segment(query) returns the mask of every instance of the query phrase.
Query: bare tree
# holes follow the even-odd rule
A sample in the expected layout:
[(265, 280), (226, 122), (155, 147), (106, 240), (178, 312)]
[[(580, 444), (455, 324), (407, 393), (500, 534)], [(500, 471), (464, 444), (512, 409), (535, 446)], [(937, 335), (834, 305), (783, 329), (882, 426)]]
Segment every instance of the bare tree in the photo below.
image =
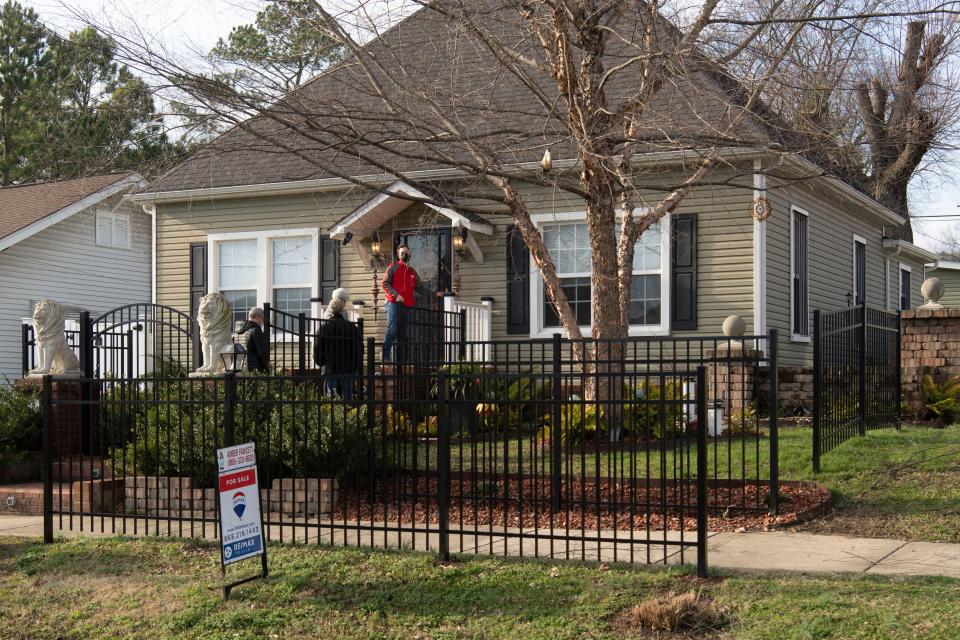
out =
[[(500, 210), (510, 214), (543, 278), (545, 290), (570, 338), (583, 336), (548, 249), (531, 215), (530, 188), (552, 188), (584, 201), (592, 255), (592, 337), (613, 340), (627, 335), (634, 249), (640, 236), (677, 207), (694, 187), (709, 183), (719, 166), (736, 166), (735, 158), (773, 150), (809, 154), (818, 149), (761, 103), (773, 83), (784, 79), (784, 63), (812, 27), (841, 20), (863, 24), (873, 19), (870, 9), (842, 17), (824, 0), (766, 1), (708, 0), (697, 7), (680, 1), (574, 0), (415, 0), (419, 10), (407, 20), (383, 30), (371, 18), (378, 5), (360, 0), (337, 10), (315, 1), (301, 19), (347, 53), (344, 62), (290, 93), (267, 94), (261, 85), (253, 98), (244, 87), (216, 81), (217, 73), (198, 73), (146, 40), (118, 32), (113, 36), (124, 45), (129, 63), (152, 75), (183, 102), (188, 100), (236, 126), (193, 161), (213, 163), (220, 156), (247, 150), (299, 159), (302, 177), (339, 176), (368, 189), (384, 189), (371, 175), (391, 175), (416, 187), (433, 203), (471, 211), (476, 201), (495, 202)], [(876, 111), (878, 150), (917, 119), (913, 91), (882, 116)], [(932, 61), (942, 59), (941, 40), (918, 50), (914, 74), (906, 73), (902, 83), (908, 91), (928, 77)], [(457, 171), (457, 180), (424, 180), (418, 170), (440, 168)], [(675, 169), (668, 180), (659, 166), (650, 167), (650, 158), (663, 158)], [(900, 180), (892, 162), (886, 183)]]
[[(952, 150), (960, 110), (952, 65), (958, 34), (954, 3), (935, 4), (902, 0), (828, 0), (828, 13), (839, 19), (811, 23), (788, 54), (779, 77), (769, 85), (763, 96), (765, 103), (809, 140), (820, 164), (856, 184), (880, 202), (905, 217), (902, 236), (912, 240), (907, 196), (910, 180), (930, 162), (943, 162), (943, 151)], [(770, 55), (766, 50), (747, 49), (731, 60), (739, 68), (749, 69), (755, 58)], [(776, 45), (783, 40), (777, 29), (767, 34)], [(928, 7), (941, 7), (944, 11), (923, 12)], [(742, 24), (740, 32), (755, 28), (749, 24)]]

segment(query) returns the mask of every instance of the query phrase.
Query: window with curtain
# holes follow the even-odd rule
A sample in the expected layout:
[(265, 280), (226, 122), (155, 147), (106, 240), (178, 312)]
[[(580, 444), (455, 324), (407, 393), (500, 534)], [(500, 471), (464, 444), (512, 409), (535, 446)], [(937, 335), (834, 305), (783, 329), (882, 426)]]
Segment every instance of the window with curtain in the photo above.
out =
[(234, 321), (246, 319), (249, 309), (257, 305), (257, 241), (252, 239), (220, 242), (218, 246), (219, 274), (219, 289), (226, 297), (232, 307)]
[[(582, 326), (591, 325), (591, 279), (592, 267), (588, 225), (584, 223), (556, 224), (544, 227), (542, 234), (546, 246), (555, 263), (561, 285), (570, 303), (578, 323)], [(662, 291), (661, 228), (658, 224), (649, 228), (637, 241), (634, 255), (629, 320), (632, 325), (655, 325), (661, 322)], [(545, 290), (542, 295), (543, 327), (560, 327), (559, 317)]]

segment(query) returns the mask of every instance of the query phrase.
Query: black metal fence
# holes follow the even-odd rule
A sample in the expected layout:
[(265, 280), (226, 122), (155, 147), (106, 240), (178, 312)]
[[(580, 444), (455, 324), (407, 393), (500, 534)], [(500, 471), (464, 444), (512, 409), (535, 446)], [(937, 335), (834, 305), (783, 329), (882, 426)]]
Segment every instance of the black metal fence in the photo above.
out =
[(899, 426), (901, 401), (900, 334), (900, 317), (898, 312), (889, 312), (862, 305), (829, 313), (814, 310), (814, 404), (813, 427), (813, 469), (818, 472), (821, 467), (821, 456), (854, 436), (865, 435), (868, 430)]
[[(186, 314), (172, 307), (148, 303), (138, 303), (122, 306), (95, 317), (84, 310), (72, 324), (77, 328), (64, 329), (67, 342), (77, 355), (85, 377), (110, 378), (125, 378), (183, 373), (200, 365), (199, 333), (193, 320)], [(23, 373), (27, 373), (36, 367), (36, 335), (32, 325), (22, 325), (21, 358)]]
[(770, 337), (669, 339), (636, 338), (624, 341), (517, 340), (483, 343), (490, 362), (448, 364), (432, 369), (413, 363), (380, 364), (377, 344), (369, 338), (363, 346), (363, 370), (339, 375), (237, 376), (58, 381), (44, 381), (45, 533), (50, 540), (55, 528), (118, 533), (213, 537), (217, 531), (214, 450), (227, 444), (255, 441), (268, 539), (423, 549), (446, 555), (453, 552), (663, 563), (696, 561), (705, 572), (708, 514), (776, 512), (778, 489), (775, 366), (776, 335)]
[[(64, 329), (68, 344), (78, 356), (84, 376), (99, 378), (128, 378), (185, 374), (203, 364), (197, 322), (176, 308), (140, 302), (110, 310), (97, 318), (84, 311), (73, 324), (76, 328)], [(466, 327), (465, 312), (450, 312), (439, 309), (410, 308), (404, 313), (397, 353), (401, 361), (431, 368), (458, 361), (465, 353)], [(313, 354), (316, 339), (326, 321), (303, 314), (293, 314), (276, 309), (265, 302), (265, 330), (270, 348), (271, 372), (301, 375), (316, 371)], [(24, 324), (21, 333), (21, 370), (25, 374), (37, 367), (36, 341), (32, 325)], [(363, 319), (355, 323), (360, 341), (364, 340)]]

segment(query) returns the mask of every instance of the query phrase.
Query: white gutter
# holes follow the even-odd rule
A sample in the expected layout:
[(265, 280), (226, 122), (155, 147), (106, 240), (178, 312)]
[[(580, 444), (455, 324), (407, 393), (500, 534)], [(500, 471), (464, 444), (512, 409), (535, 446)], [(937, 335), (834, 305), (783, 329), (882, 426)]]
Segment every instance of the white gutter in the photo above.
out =
[[(329, 178), (310, 180), (191, 189), (162, 192), (145, 192), (131, 195), (130, 200), (139, 203), (161, 203), (184, 202), (196, 200), (212, 200), (241, 197), (324, 192), (365, 185), (373, 187), (388, 186), (399, 181), (398, 176), (390, 174), (357, 175), (352, 181), (344, 178)], [(633, 161), (636, 166), (661, 165), (667, 162), (681, 162), (701, 159), (702, 155), (689, 151), (672, 151), (644, 154)], [(472, 177), (470, 173), (454, 168), (444, 168), (403, 173), (403, 178), (412, 181), (442, 180)], [(733, 148), (720, 150), (721, 156), (728, 160), (750, 160), (770, 152), (759, 148)], [(519, 173), (539, 170), (539, 162), (511, 164), (507, 171)], [(554, 163), (554, 170), (579, 167), (579, 160), (558, 160)]]
[(937, 260), (939, 254), (937, 254), (904, 240), (892, 239), (884, 239), (882, 242), (884, 248), (891, 249), (896, 248), (900, 249), (906, 254), (917, 258), (923, 261), (932, 262)]
[(142, 207), (145, 213), (151, 217), (151, 302), (157, 305), (157, 221), (156, 206), (151, 204), (144, 204)]

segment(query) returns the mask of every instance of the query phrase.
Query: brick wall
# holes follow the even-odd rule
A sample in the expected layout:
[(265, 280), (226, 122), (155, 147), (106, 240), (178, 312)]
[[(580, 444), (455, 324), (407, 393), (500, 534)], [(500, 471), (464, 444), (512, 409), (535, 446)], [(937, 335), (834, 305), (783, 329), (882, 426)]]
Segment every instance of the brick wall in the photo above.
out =
[(924, 375), (930, 375), (936, 382), (942, 382), (954, 376), (960, 375), (960, 308), (934, 309), (916, 309), (903, 311), (901, 317), (902, 334), (901, 339), (901, 350), (903, 401), (914, 410), (920, 410), (923, 405), (923, 396), (920, 384)]

